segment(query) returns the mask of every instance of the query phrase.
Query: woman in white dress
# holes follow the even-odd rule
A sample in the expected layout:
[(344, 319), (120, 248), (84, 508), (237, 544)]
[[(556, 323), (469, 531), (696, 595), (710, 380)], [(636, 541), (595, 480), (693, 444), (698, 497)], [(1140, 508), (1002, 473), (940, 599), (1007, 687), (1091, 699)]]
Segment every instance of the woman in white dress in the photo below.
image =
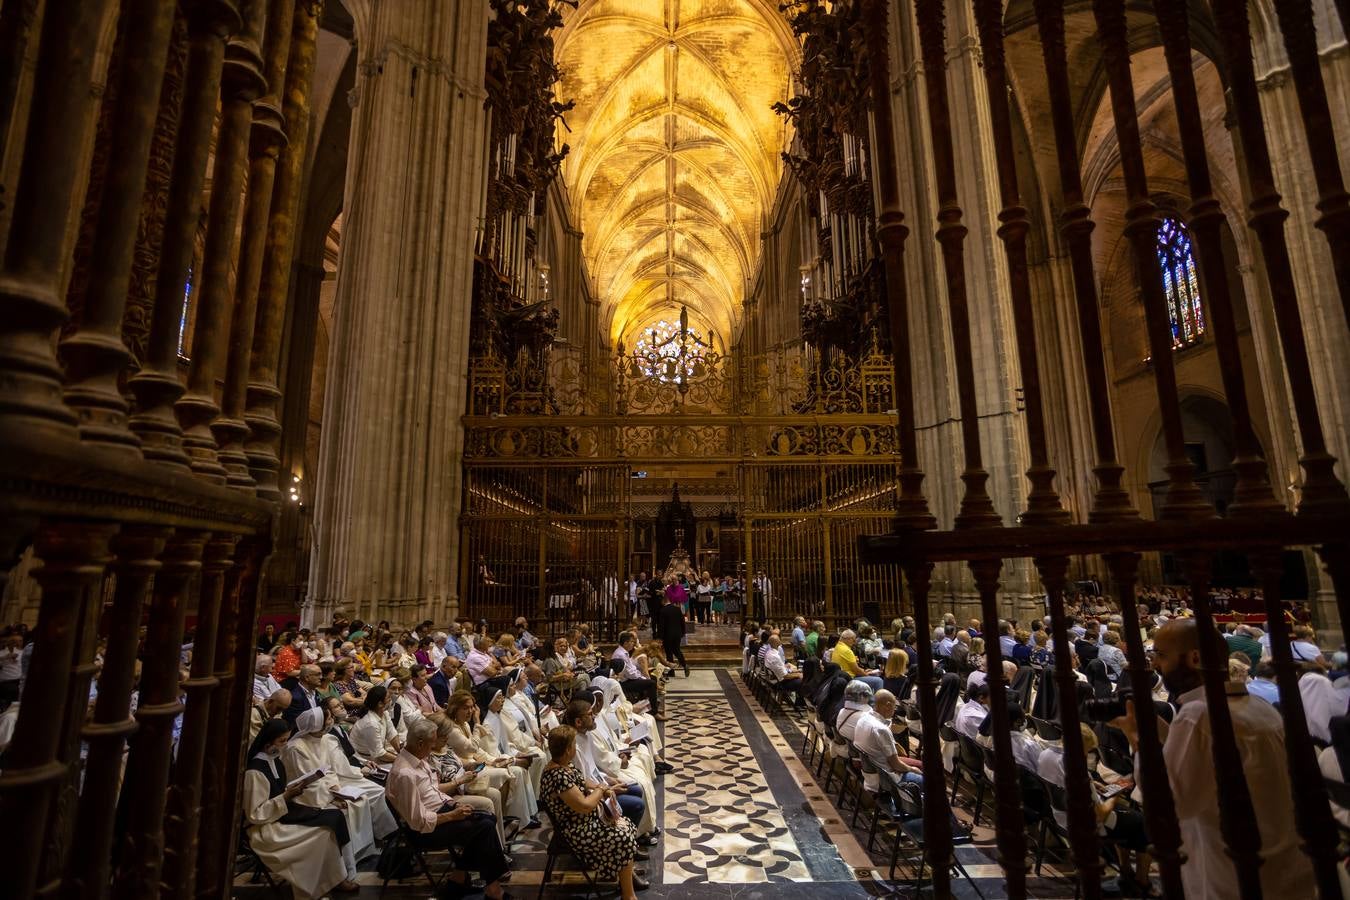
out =
[(321, 769), (329, 773), (307, 788), (300, 798), (301, 804), (319, 806), (339, 790), (349, 794), (360, 794), (359, 799), (347, 798), (346, 818), (353, 843), (355, 857), (358, 861), (377, 852), (375, 841), (394, 832), (398, 828), (385, 800), (385, 791), (382, 786), (366, 778), (360, 770), (350, 764), (337, 738), (329, 733), (333, 723), (332, 714), (326, 709), (312, 708), (300, 714), (296, 721), (296, 730), (283, 752), (283, 759), (289, 771), (298, 774)]
[[(499, 731), (504, 733), (504, 740), (509, 752), (514, 753), (522, 767), (527, 769), (533, 791), (537, 797), (543, 769), (547, 761), (547, 754), (533, 739), (523, 725), (523, 715), (515, 703), (509, 703), (502, 691), (497, 691), (489, 705), (485, 723), (501, 743)], [(518, 682), (513, 682), (509, 690)]]
[(268, 869), (291, 884), (296, 900), (319, 898), (333, 891), (354, 892), (360, 890), (355, 880), (356, 868), (352, 845), (339, 799), (333, 798), (322, 809), (301, 804), (299, 800), (306, 787), (287, 788), (290, 776), (281, 760), (282, 749), (287, 743), (290, 728), (284, 720), (274, 719), (266, 722), (250, 747), (243, 785), (244, 810), (250, 847)]
[(377, 685), (368, 691), (362, 708), (364, 712), (349, 731), (349, 739), (357, 753), (364, 761), (379, 764), (392, 763), (402, 746), (397, 729), (388, 712), (390, 701), (387, 688), (383, 685)]

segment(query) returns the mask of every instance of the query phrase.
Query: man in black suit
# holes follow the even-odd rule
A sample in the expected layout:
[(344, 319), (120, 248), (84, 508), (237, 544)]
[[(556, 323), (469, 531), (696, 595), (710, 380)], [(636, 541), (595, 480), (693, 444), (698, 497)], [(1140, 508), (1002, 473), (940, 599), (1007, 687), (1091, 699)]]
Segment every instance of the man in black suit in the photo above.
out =
[(456, 677), (462, 664), (458, 658), (447, 655), (441, 662), (440, 669), (427, 681), (439, 706), (444, 707), (456, 689)]
[(282, 683), (282, 687), (291, 691), (292, 701), (289, 707), (283, 711), (283, 717), (294, 730), (296, 721), (300, 714), (311, 708), (318, 708), (320, 704), (316, 691), (322, 681), (322, 671), (318, 665), (309, 664), (300, 666), (298, 677), (285, 679)]
[(689, 677), (690, 670), (681, 648), (681, 641), (685, 633), (685, 622), (680, 607), (671, 602), (669, 598), (663, 596), (662, 605), (656, 621), (655, 631), (662, 643), (665, 655), (672, 668), (677, 658), (683, 667), (685, 678)]

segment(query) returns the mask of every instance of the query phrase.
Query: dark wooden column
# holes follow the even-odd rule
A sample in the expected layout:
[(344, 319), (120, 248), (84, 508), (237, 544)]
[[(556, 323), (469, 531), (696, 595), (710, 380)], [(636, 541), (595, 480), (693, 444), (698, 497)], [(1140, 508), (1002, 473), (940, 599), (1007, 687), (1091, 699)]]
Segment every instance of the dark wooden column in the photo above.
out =
[(1218, 355), (1225, 396), (1233, 421), (1235, 452), (1233, 467), (1238, 476), (1234, 500), (1226, 514), (1274, 513), (1283, 509), (1272, 493), (1261, 449), (1253, 427), (1237, 333), (1234, 306), (1222, 245), (1222, 228), (1227, 219), (1214, 195), (1194, 74), (1187, 5), (1166, 0), (1153, 0), (1168, 67), (1191, 200), (1186, 222), (1196, 249), (1208, 320)]
[(932, 884), (935, 897), (951, 897), (951, 869), (955, 857), (951, 827), (951, 812), (947, 797), (940, 733), (935, 694), (937, 685), (931, 643), (925, 636), (932, 634), (929, 613), (929, 596), (933, 566), (931, 562), (906, 562), (904, 570), (918, 634), (915, 644), (918, 655), (918, 678), (916, 682), (923, 731), (921, 747), (924, 775), (924, 813), (925, 855), (932, 872)]
[(107, 617), (106, 649), (92, 723), (84, 727), (84, 737), (89, 746), (75, 826), (78, 843), (61, 895), (66, 900), (83, 900), (104, 896), (108, 888), (111, 850), (114, 842), (114, 812), (117, 802), (127, 737), (136, 729), (135, 720), (130, 717), (130, 703), (134, 685), (143, 609), (152, 577), (162, 568), (159, 559), (172, 530), (164, 527), (129, 526), (111, 540), (115, 559), (111, 570), (116, 577), (115, 596)]
[[(1333, 117), (1323, 79), (1312, 5), (1308, 0), (1272, 0), (1284, 44), (1304, 126), (1304, 133), (1312, 165), (1311, 170), (1319, 191), (1317, 209), (1320, 214), (1314, 224), (1324, 235), (1329, 247), (1332, 266), (1347, 323), (1350, 327), (1350, 194), (1346, 192), (1336, 140), (1336, 119), (1345, 122), (1346, 109)], [(1339, 0), (1342, 6), (1342, 20), (1346, 0)]]
[[(278, 476), (279, 467), (278, 448), (281, 434), (280, 409), (282, 398), (278, 374), (300, 200), (310, 129), (310, 95), (313, 83), (318, 22), (322, 4), (313, 0), (299, 0), (296, 5), (284, 95), (283, 116), (288, 142), (281, 155), (271, 202), (262, 278), (251, 351), (245, 418), (251, 432), (245, 448), (259, 496), (275, 501), (282, 499)], [(308, 405), (308, 392), (289, 401)], [(305, 350), (312, 354), (312, 345)]]
[[(0, 7), (0, 148), (6, 147), (13, 122), (24, 61), (39, 0), (13, 0)], [(6, 205), (8, 199), (0, 192), (0, 210)]]
[[(214, 155), (211, 195), (193, 335), (192, 354), (186, 392), (175, 405), (193, 473), (209, 481), (225, 483), (227, 474), (218, 457), (217, 444), (210, 427), (221, 412), (215, 398), (217, 377), (225, 375), (233, 301), (230, 276), (237, 244), (247, 164), (248, 141), (253, 118), (253, 103), (265, 89), (262, 79), (261, 43), (266, 11), (266, 0), (240, 0), (242, 24), (239, 34), (226, 45), (221, 77), (220, 118)], [(239, 273), (249, 274), (246, 266)]]
[(248, 175), (234, 304), (221, 415), (211, 426), (220, 447), (220, 458), (230, 485), (253, 493), (256, 484), (249, 471), (244, 442), (249, 430), (244, 418), (247, 386), (251, 376), (251, 353), (270, 212), (278, 157), (286, 142), (281, 101), (290, 51), (295, 0), (269, 0), (266, 35), (263, 45), (263, 77), (267, 93), (253, 104), (252, 134), (249, 143)]
[[(985, 636), (986, 671), (990, 702), (991, 736), (995, 753), (996, 841), (999, 861), (1004, 870), (1007, 896), (1015, 900), (1027, 896), (1026, 878), (1027, 874), (1025, 821), (1022, 812), (1022, 795), (1019, 771), (1011, 746), (1008, 683), (1004, 675), (998, 612), (999, 575), (1003, 564), (999, 559), (982, 559), (969, 563), (980, 596), (983, 619), (982, 630)], [(920, 635), (920, 642), (927, 641)]]
[[(207, 162), (212, 152), (212, 135), (227, 38), (239, 27), (240, 21), (234, 0), (187, 0), (188, 34), (188, 56), (171, 182), (164, 217), (164, 235), (159, 256), (154, 308), (146, 357), (140, 370), (129, 382), (136, 399), (136, 410), (130, 421), (133, 429), (142, 439), (146, 457), (169, 466), (186, 470), (189, 465), (182, 432), (174, 407), (184, 391), (178, 372), (178, 340), (184, 291), (193, 257)], [(228, 278), (228, 271), (219, 272), (222, 282)], [(204, 282), (206, 273), (197, 273), (197, 280)]]
[(50, 893), (55, 884), (38, 884), (39, 874), (48, 874), (46, 860), (63, 849), (54, 838), (67, 830), (73, 811), (58, 813), (58, 796), (74, 773), (74, 763), (67, 757), (69, 732), (68, 703), (75, 681), (73, 667), (81, 665), (80, 642), (88, 639), (84, 624), (92, 609), (97, 609), (105, 570), (110, 558), (108, 544), (119, 528), (113, 524), (69, 522), (43, 523), (34, 542), (35, 554), (44, 562), (33, 574), (43, 593), (32, 654), (13, 740), (6, 752), (5, 766), (0, 775), (0, 821), (23, 825), (8, 829), (6, 887), (19, 897), (31, 897), (37, 888)]
[[(1300, 511), (1343, 515), (1350, 510), (1350, 498), (1334, 470), (1336, 460), (1327, 450), (1312, 377), (1302, 318), (1283, 226), (1288, 214), (1283, 208), (1275, 182), (1251, 53), (1251, 39), (1246, 0), (1211, 0), (1230, 97), (1230, 109), (1237, 123), (1240, 166), (1244, 169), (1250, 197), (1248, 224), (1257, 235), (1264, 271), (1269, 287), (1303, 453), (1299, 461), (1305, 473)], [(1350, 597), (1338, 597), (1344, 623), (1350, 610)]]
[(1084, 900), (1098, 900), (1102, 895), (1101, 877), (1103, 869), (1098, 840), (1094, 790), (1091, 784), (1080, 726), (1077, 698), (1077, 681), (1072, 662), (1072, 641), (1069, 636), (1064, 604), (1068, 558), (1039, 556), (1035, 561), (1047, 594), (1051, 619), (1050, 633), (1054, 650), (1054, 678), (1058, 696), (1057, 713), (1061, 729), (1070, 844), (1079, 884)]
[(1302, 695), (1298, 685), (1302, 664), (1293, 660), (1290, 630), (1285, 620), (1280, 588), (1283, 571), (1282, 555), (1276, 551), (1251, 554), (1252, 568), (1262, 587), (1266, 607), (1268, 631), (1280, 700), (1280, 712), (1284, 721), (1284, 742), (1292, 789), (1296, 828), (1303, 841), (1303, 849), (1311, 859), (1321, 895), (1325, 897), (1336, 897), (1340, 891), (1338, 869), (1337, 828), (1332, 816), (1325, 785), (1317, 759), (1317, 752), (1308, 729)]
[(1159, 222), (1149, 192), (1135, 103), (1126, 30), (1124, 0), (1093, 0), (1093, 11), (1098, 27), (1098, 37), (1109, 87), (1110, 101), (1127, 198), (1124, 233), (1130, 245), (1142, 296), (1153, 371), (1167, 455), (1168, 488), (1161, 509), (1154, 512), (1158, 518), (1201, 518), (1213, 515), (1213, 509), (1194, 482), (1195, 467), (1187, 457), (1177, 389), (1171, 327), (1157, 249)]
[(964, 465), (961, 477), (964, 489), (956, 522), (956, 528), (995, 527), (1002, 523), (987, 492), (988, 472), (983, 468), (973, 359), (971, 352), (969, 307), (966, 286), (963, 249), (966, 232), (957, 196), (955, 163), (946, 82), (946, 62), (944, 0), (914, 0), (928, 106), (929, 133), (938, 202), (936, 238), (941, 248), (949, 313), (959, 406)]
[(225, 577), (233, 559), (237, 541), (234, 535), (213, 535), (203, 553), (190, 676), (181, 686), (186, 693), (186, 703), (165, 808), (166, 833), (161, 895), (164, 900), (193, 896), (194, 889), (201, 783), (214, 694), (218, 684), (214, 669)]
[(87, 289), (77, 330), (60, 342), (61, 357), (66, 366), (65, 401), (78, 415), (82, 440), (140, 458), (139, 441), (128, 426), (128, 408), (120, 381), (130, 356), (122, 340), (122, 324), (129, 284), (140, 209), (174, 15), (174, 6), (155, 0), (126, 0), (121, 13), (119, 47), (120, 71), (110, 72), (109, 82), (117, 85), (112, 108), (106, 110), (109, 145), (102, 192), (88, 254)]
[[(1156, 716), (1142, 715), (1137, 717), (1138, 743), (1136, 754), (1140, 789), (1143, 796), (1143, 811), (1149, 836), (1159, 867), (1164, 896), (1170, 900), (1180, 900), (1184, 895), (1180, 871), (1183, 860), (1180, 831), (1174, 801), (1166, 768)], [(1152, 698), (1152, 673), (1144, 651), (1137, 613), (1135, 590), (1139, 557), (1138, 553), (1112, 553), (1105, 556), (1112, 577), (1115, 596), (1121, 611), (1129, 678), (1134, 698)]]
[(1139, 517), (1122, 485), (1123, 467), (1118, 463), (1110, 403), (1110, 388), (1106, 370), (1091, 237), (1094, 226), (1084, 201), (1074, 112), (1066, 52), (1063, 0), (1033, 0), (1046, 77), (1046, 87), (1054, 135), (1063, 208), (1060, 230), (1070, 258), (1084, 368), (1087, 384), (1096, 457), (1093, 469), (1096, 485), (1089, 515), (1089, 522), (1127, 521)]
[(900, 479), (901, 493), (897, 506), (897, 527), (922, 530), (936, 526), (921, 488), (924, 476), (919, 464), (915, 424), (915, 401), (911, 359), (906, 350), (910, 345), (909, 309), (904, 261), (904, 244), (909, 231), (900, 208), (897, 163), (889, 69), (889, 3), (885, 0), (868, 0), (867, 27), (865, 31), (876, 159), (874, 169), (880, 202), (876, 235), (882, 249), (887, 297), (888, 321), (893, 351), (897, 433), (901, 459)]
[[(21, 431), (28, 439), (74, 439), (76, 418), (62, 401), (62, 374), (54, 353), (53, 334), (67, 318), (64, 300), (58, 292), (58, 279), (62, 268), (68, 212), (76, 202), (74, 190), (82, 160), (82, 148), (89, 129), (88, 100), (97, 43), (109, 0), (50, 0), (46, 4), (29, 120), (10, 228), (0, 273), (0, 306), (6, 311), (0, 326), (0, 414), (0, 430)], [(7, 8), (22, 0), (11, 0)]]
[(1240, 896), (1245, 900), (1258, 900), (1261, 896), (1261, 837), (1259, 829), (1252, 825), (1258, 821), (1247, 781), (1227, 699), (1228, 655), (1226, 644), (1215, 628), (1209, 598), (1212, 555), (1207, 553), (1190, 553), (1183, 556), (1182, 567), (1189, 584), (1199, 638), (1202, 677), (1212, 737), (1211, 750), (1218, 789), (1219, 825), (1227, 850), (1235, 865)]
[(180, 701), (179, 656), (190, 587), (201, 568), (201, 560), (209, 535), (203, 532), (178, 532), (169, 540), (162, 557), (162, 567), (156, 575), (145, 644), (161, 651), (149, 654), (143, 662), (136, 713), (137, 731), (131, 738), (119, 809), (120, 824), (112, 896), (118, 900), (145, 900), (159, 895), (164, 852), (164, 802), (170, 775), (173, 720), (185, 709)]

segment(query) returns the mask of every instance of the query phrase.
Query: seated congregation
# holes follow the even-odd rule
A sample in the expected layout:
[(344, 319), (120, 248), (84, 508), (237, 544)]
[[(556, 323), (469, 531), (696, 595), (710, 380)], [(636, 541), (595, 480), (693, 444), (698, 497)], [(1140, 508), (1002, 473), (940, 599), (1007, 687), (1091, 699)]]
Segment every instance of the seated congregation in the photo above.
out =
[(365, 859), (378, 857), (377, 870), (385, 880), (407, 874), (413, 857), (432, 851), (449, 851), (454, 861), (443, 886), (451, 896), (474, 889), (493, 899), (508, 896), (513, 844), (547, 818), (564, 843), (599, 881), (615, 882), (626, 900), (648, 887), (642, 864), (661, 833), (656, 820), (656, 783), (673, 768), (662, 758), (663, 684), (670, 675), (658, 648), (639, 645), (635, 632), (624, 632), (611, 652), (601, 653), (584, 626), (552, 640), (539, 640), (520, 619), (513, 632), (496, 639), (458, 623), (439, 633), (428, 622), (402, 633), (340, 620), (319, 632), (266, 630), (259, 642), (244, 790), (244, 821), (247, 847), (269, 874), (289, 883), (297, 900), (359, 890), (356, 867)]
[[(1265, 897), (1317, 896), (1313, 865), (1297, 829), (1270, 633), (1237, 617), (1203, 633), (1183, 599), (1155, 592), (1140, 597), (1139, 622), (1152, 696), (1135, 699), (1121, 616), (1106, 602), (1078, 597), (1066, 620), (1069, 647), (1055, 647), (1049, 616), (1025, 624), (1000, 620), (988, 635), (976, 619), (963, 629), (949, 613), (928, 637), (938, 738), (925, 740), (918, 674), (918, 635), (912, 617), (896, 618), (887, 637), (866, 619), (834, 634), (798, 615), (790, 630), (748, 623), (743, 636), (742, 675), (765, 707), (795, 720), (803, 730), (802, 759), (854, 829), (862, 816), (869, 853), (881, 832), (891, 844), (889, 878), (894, 882), (901, 852), (910, 854), (917, 883), (925, 879), (925, 796), (934, 766), (941, 766), (942, 809), (949, 809), (954, 872), (964, 877), (973, 857), (959, 850), (990, 839), (978, 826), (997, 827), (996, 785), (1007, 778), (1021, 812), (1026, 852), (1021, 864), (1038, 878), (1088, 875), (1105, 896), (1160, 896), (1163, 882), (1139, 777), (1141, 732), (1157, 732), (1180, 836), (1180, 879), (1189, 897), (1237, 898), (1240, 880), (1221, 831), (1210, 717), (1202, 677), (1201, 642), (1228, 666), (1226, 687), (1229, 711), (1259, 828), (1260, 881)], [(1350, 840), (1350, 806), (1336, 805), (1350, 793), (1341, 759), (1350, 760), (1350, 685), (1344, 649), (1324, 655), (1311, 628), (1299, 623), (1302, 610), (1290, 610), (1290, 657), (1298, 668), (1297, 693), (1320, 761), (1343, 848)], [(1069, 794), (1090, 797), (1100, 858), (1088, 865), (1074, 855)], [(1001, 704), (1008, 723), (1010, 758), (1002, 767), (995, 751), (993, 711)], [(1055, 659), (1067, 653), (1077, 696), (1063, 697), (1056, 679)], [(1060, 713), (1072, 703), (1078, 740), (1065, 742)], [(988, 650), (996, 640), (1001, 678), (991, 684)], [(1144, 715), (1154, 717), (1156, 728), (1141, 730)], [(1342, 864), (1341, 884), (1350, 885)]]

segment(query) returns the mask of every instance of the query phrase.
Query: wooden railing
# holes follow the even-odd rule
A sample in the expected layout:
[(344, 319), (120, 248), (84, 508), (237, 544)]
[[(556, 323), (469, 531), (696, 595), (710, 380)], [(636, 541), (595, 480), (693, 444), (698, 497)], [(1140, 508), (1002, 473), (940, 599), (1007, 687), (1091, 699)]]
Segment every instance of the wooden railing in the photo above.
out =
[[(314, 0), (46, 0), (40, 35), (30, 33), (34, 3), (6, 3), (0, 13), (0, 58), (18, 63), (32, 39), (39, 45), (11, 225), (0, 270), (0, 515), (8, 566), (32, 546), (42, 598), (15, 731), (0, 773), (1, 851), (6, 897), (229, 897), (253, 659), (258, 585), (278, 500), (278, 366), (306, 144), (319, 6)], [(94, 61), (105, 16), (118, 17), (88, 196), (79, 197)], [(185, 384), (180, 378), (179, 329), (209, 160), (214, 159), (204, 249), (196, 271), (195, 318)], [(60, 295), (69, 216), (85, 206), (75, 258), (86, 286), (77, 309)], [(7, 72), (0, 80), (0, 134), (11, 134), (20, 78)], [(150, 320), (135, 316), (127, 298), (133, 281), (153, 288)], [(188, 673), (180, 653), (189, 616), (194, 620)]]
[[(995, 154), (1002, 207), (998, 215), (1025, 396), (1030, 491), (1017, 525), (1002, 525), (985, 490), (964, 279), (963, 238), (946, 82), (944, 0), (912, 0), (921, 51), (939, 208), (936, 233), (945, 269), (964, 448), (964, 491), (952, 531), (938, 531), (922, 491), (914, 424), (914, 378), (907, 360), (925, 360), (920, 344), (937, 336), (910, 336), (904, 272), (906, 229), (899, 201), (891, 104), (874, 103), (880, 214), (896, 370), (902, 497), (894, 534), (860, 538), (860, 555), (873, 563), (900, 561), (919, 638), (917, 688), (923, 723), (926, 852), (937, 896), (949, 896), (953, 848), (936, 709), (929, 606), (930, 578), (938, 561), (967, 561), (979, 593), (986, 633), (997, 633), (999, 579), (1004, 559), (1033, 559), (1048, 599), (1054, 647), (1069, 647), (1064, 598), (1069, 557), (1100, 554), (1109, 568), (1121, 614), (1134, 696), (1149, 697), (1153, 680), (1136, 616), (1135, 583), (1141, 553), (1166, 550), (1181, 559), (1201, 632), (1214, 632), (1208, 596), (1210, 562), (1216, 550), (1245, 550), (1265, 595), (1298, 831), (1324, 897), (1339, 896), (1335, 829), (1306, 723), (1280, 597), (1281, 549), (1314, 546), (1330, 574), (1343, 627), (1350, 626), (1350, 501), (1328, 454), (1313, 390), (1309, 361), (1254, 72), (1246, 0), (1212, 0), (1223, 82), (1230, 91), (1252, 228), (1259, 243), (1302, 447), (1303, 491), (1296, 513), (1277, 502), (1253, 431), (1220, 235), (1225, 216), (1215, 201), (1192, 65), (1190, 17), (1201, 5), (1155, 0), (1154, 7), (1168, 67), (1192, 204), (1186, 216), (1207, 293), (1207, 307), (1234, 426), (1236, 487), (1226, 518), (1219, 519), (1199, 488), (1186, 455), (1164, 290), (1155, 249), (1158, 221), (1149, 193), (1130, 69), (1124, 0), (1092, 0), (1127, 198), (1125, 234), (1139, 273), (1167, 459), (1167, 486), (1155, 521), (1140, 517), (1123, 488), (1110, 407), (1091, 242), (1092, 223), (1084, 199), (1065, 44), (1064, 0), (1033, 0), (1065, 210), (1059, 228), (1072, 268), (1084, 378), (1091, 406), (1095, 487), (1087, 522), (1072, 523), (1054, 488), (1027, 263), (1028, 215), (1021, 196), (1013, 141), (1001, 0), (972, 0), (990, 105), (989, 138)], [(1320, 190), (1317, 225), (1333, 249), (1337, 288), (1350, 316), (1350, 218), (1307, 0), (1275, 0)], [(1200, 641), (1223, 836), (1245, 898), (1261, 896), (1260, 835), (1225, 696), (1226, 662), (1213, 642)], [(1155, 719), (1140, 716), (1138, 765), (1144, 813), (1165, 896), (1182, 897), (1180, 832)], [(1103, 895), (1097, 828), (1075, 704), (1060, 703), (1071, 849), (1084, 898)], [(1026, 830), (1006, 704), (992, 703), (990, 711), (996, 760), (997, 842), (1009, 898), (1027, 897)], [(889, 97), (887, 0), (866, 0), (871, 5), (868, 38), (873, 97)], [(1075, 697), (1069, 652), (1056, 652), (1054, 674), (1061, 698)], [(1004, 687), (999, 643), (986, 643), (989, 690), (1000, 697)]]

